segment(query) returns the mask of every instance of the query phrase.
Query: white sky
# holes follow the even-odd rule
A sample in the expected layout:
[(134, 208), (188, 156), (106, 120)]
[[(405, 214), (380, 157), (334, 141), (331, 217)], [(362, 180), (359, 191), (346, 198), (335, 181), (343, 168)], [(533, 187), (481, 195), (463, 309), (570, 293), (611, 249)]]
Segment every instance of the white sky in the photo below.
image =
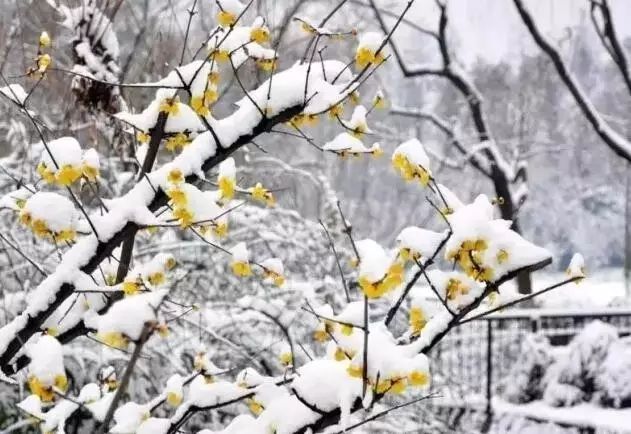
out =
[[(522, 53), (527, 53), (534, 49), (534, 44), (518, 15), (512, 0), (448, 0), (451, 34), (457, 37), (459, 59), (467, 65), (479, 55), (492, 62), (514, 59)], [(534, 13), (537, 22), (546, 34), (556, 40), (566, 35), (567, 28), (584, 20), (589, 24), (590, 36), (597, 38), (591, 28), (588, 6), (588, 0), (526, 0), (527, 7)], [(409, 13), (408, 18), (426, 27), (434, 29), (437, 24), (437, 15), (433, 0), (417, 0)], [(631, 16), (631, 0), (610, 0), (617, 31), (622, 38), (631, 36), (631, 27), (628, 20)], [(405, 46), (413, 47), (413, 38), (406, 37), (407, 31), (401, 29), (398, 40), (403, 42), (407, 39)], [(398, 0), (390, 4), (389, 9), (394, 12), (405, 5), (406, 1)]]

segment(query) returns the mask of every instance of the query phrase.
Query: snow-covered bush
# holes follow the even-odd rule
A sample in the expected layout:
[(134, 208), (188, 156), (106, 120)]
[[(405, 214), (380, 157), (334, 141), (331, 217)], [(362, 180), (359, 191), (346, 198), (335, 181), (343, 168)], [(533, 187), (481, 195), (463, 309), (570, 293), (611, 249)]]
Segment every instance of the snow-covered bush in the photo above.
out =
[[(602, 369), (606, 357), (611, 346), (618, 338), (617, 329), (601, 321), (593, 321), (586, 326), (569, 344), (567, 355), (559, 358), (547, 377), (546, 396), (550, 398), (550, 404), (568, 405), (561, 402), (569, 402), (562, 397), (570, 397), (569, 401), (573, 402), (580, 397), (589, 401), (596, 390), (595, 382)], [(561, 389), (562, 393), (556, 393)]]
[(553, 361), (552, 349), (546, 337), (538, 334), (531, 334), (526, 336), (522, 343), (517, 363), (513, 364), (512, 368), (502, 384), (503, 392), (503, 396), (509, 401), (517, 404), (530, 402), (541, 398), (544, 390), (544, 386), (543, 379), (546, 371)]
[(631, 407), (631, 340), (624, 338), (613, 343), (609, 348), (607, 355), (602, 364), (598, 374), (595, 380), (595, 388), (597, 389), (600, 400), (604, 406), (617, 408), (624, 407)]
[[(328, 157), (376, 159), (386, 152), (372, 137), (368, 123), (384, 96), (362, 98), (358, 91), (387, 58), (386, 44), (390, 36), (373, 33), (359, 37), (354, 61), (329, 59), (320, 44), (355, 38), (355, 31), (332, 30), (303, 18), (297, 21), (309, 40), (307, 55), (294, 60), (270, 45), (270, 31), (264, 19), (237, 0), (216, 0), (216, 27), (207, 35), (186, 35), (202, 41), (204, 47), (194, 58), (174, 66), (161, 78), (129, 87), (147, 90), (153, 97), (148, 104), (113, 116), (134, 148), (135, 170), (73, 138), (43, 128), (23, 87), (2, 87), (0, 92), (30, 123), (40, 142), (27, 146), (26, 158), (9, 157), (4, 173), (10, 180), (2, 197), (2, 240), (20, 262), (14, 284), (27, 304), (0, 329), (0, 368), (8, 387), (26, 386), (31, 394), (12, 393), (11, 402), (44, 431), (63, 430), (68, 421), (86, 417), (84, 428), (120, 433), (164, 434), (206, 427), (229, 433), (298, 433), (348, 429), (388, 413), (394, 404), (405, 406), (430, 398), (432, 349), (470, 314), (486, 315), (482, 302), (521, 272), (538, 270), (552, 262), (550, 253), (513, 232), (511, 221), (497, 218), (497, 203), (481, 193), (469, 204), (439, 182), (431, 159), (419, 139), (406, 140), (392, 151), (391, 163), (404, 180), (413, 184), (435, 212), (436, 231), (409, 225), (387, 246), (357, 236), (325, 182), (320, 182), (324, 195), (322, 228), (291, 211), (273, 208), (282, 192), (254, 179), (242, 177), (241, 150), (265, 135), (299, 137)], [(410, 289), (423, 278), (434, 291), (435, 310), (413, 296), (405, 330), (397, 330), (393, 321), (410, 302)], [(46, 78), (54, 56), (47, 35), (41, 35), (36, 60), (25, 79)], [(327, 120), (339, 129), (339, 134), (320, 147), (305, 131)], [(89, 40), (106, 20), (87, 0), (84, 10), (91, 10), (90, 23), (77, 22)], [(239, 99), (221, 102), (232, 111), (222, 117), (216, 103), (230, 95), (221, 91), (232, 82), (239, 86)], [(255, 70), (260, 81), (245, 81), (243, 69)], [(108, 36), (103, 53), (113, 55), (114, 39)], [(107, 74), (98, 84), (117, 87)]]

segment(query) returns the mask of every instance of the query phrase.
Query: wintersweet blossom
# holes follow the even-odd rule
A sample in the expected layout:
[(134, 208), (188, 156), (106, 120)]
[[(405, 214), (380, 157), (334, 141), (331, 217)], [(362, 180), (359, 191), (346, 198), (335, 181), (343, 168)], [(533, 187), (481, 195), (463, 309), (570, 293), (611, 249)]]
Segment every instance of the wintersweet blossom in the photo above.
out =
[(395, 168), (407, 182), (416, 179), (424, 186), (427, 186), (431, 178), (430, 161), (426, 153), (422, 144), (416, 139), (412, 139), (403, 143), (396, 148), (392, 157), (392, 163)]
[(235, 24), (238, 17), (242, 12), (244, 10), (244, 6), (237, 0), (218, 0), (217, 2), (219, 9), (216, 18), (220, 26), (225, 27), (229, 27)]
[(225, 200), (229, 200), (233, 198), (235, 193), (236, 183), (236, 169), (234, 159), (231, 157), (220, 163), (219, 167), (218, 182), (219, 190), (221, 193), (221, 198)]
[(65, 373), (63, 358), (62, 347), (57, 339), (47, 334), (43, 334), (32, 344), (28, 345), (26, 350), (27, 354), (30, 358), (30, 362), (28, 366), (28, 376), (27, 380), (30, 389), (33, 394), (38, 396), (43, 401), (48, 402), (54, 399), (54, 387), (64, 392), (66, 390), (68, 382)]
[(372, 63), (380, 63), (384, 60), (383, 49), (381, 51), (377, 52), (382, 43), (383, 39), (382, 35), (376, 32), (367, 32), (360, 37), (358, 46), (355, 55), (355, 62), (359, 68), (363, 68)]
[(236, 276), (243, 277), (251, 276), (252, 272), (249, 260), (250, 255), (246, 245), (244, 242), (240, 242), (231, 249), (231, 253), (233, 257), (231, 265), (230, 264), (232, 271)]
[(578, 278), (577, 282), (585, 277), (585, 262), (583, 256), (579, 253), (575, 253), (572, 257), (568, 266), (566, 273), (570, 278)]

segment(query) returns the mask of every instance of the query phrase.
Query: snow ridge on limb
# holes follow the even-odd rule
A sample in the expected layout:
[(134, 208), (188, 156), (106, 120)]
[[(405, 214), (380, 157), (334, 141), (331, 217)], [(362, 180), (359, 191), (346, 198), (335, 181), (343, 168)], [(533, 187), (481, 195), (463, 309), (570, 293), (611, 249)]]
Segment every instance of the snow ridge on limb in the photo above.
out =
[[(195, 183), (203, 173), (216, 166), (242, 146), (279, 123), (285, 122), (303, 111), (317, 111), (325, 109), (328, 104), (336, 104), (340, 98), (341, 90), (351, 76), (350, 71), (343, 74), (334, 87), (324, 77), (334, 77), (344, 71), (344, 63), (336, 61), (327, 61), (315, 64), (309, 69), (304, 65), (296, 65), (275, 75), (271, 86), (270, 99), (266, 101), (270, 85), (267, 81), (249, 95), (253, 98), (240, 101), (238, 110), (228, 117), (220, 120), (211, 119), (211, 124), (221, 143), (218, 147), (210, 132), (202, 133), (173, 161), (148, 174), (135, 187), (122, 197), (112, 200), (109, 212), (103, 215), (91, 215), (99, 234), (91, 234), (79, 240), (63, 257), (55, 272), (46, 278), (32, 293), (28, 307), (9, 323), (0, 329), (0, 369), (8, 375), (17, 371), (10, 363), (26, 341), (39, 331), (44, 321), (75, 291), (75, 283), (84, 274), (91, 274), (125, 238), (131, 236), (152, 217), (152, 212), (165, 205), (168, 199), (163, 189), (166, 185), (168, 172), (176, 167), (182, 172), (188, 183)], [(262, 116), (256, 104), (263, 105), (267, 102), (266, 117)], [(304, 99), (307, 73), (309, 77), (308, 98)]]

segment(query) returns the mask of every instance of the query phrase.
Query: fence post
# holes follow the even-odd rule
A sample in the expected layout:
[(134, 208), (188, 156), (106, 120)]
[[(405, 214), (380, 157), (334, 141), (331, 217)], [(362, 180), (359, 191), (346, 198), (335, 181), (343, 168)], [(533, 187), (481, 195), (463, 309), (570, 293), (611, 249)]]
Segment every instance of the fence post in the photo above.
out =
[(492, 420), (492, 386), (493, 382), (492, 380), (493, 372), (492, 368), (493, 360), (493, 348), (492, 341), (493, 337), (492, 326), (492, 319), (486, 319), (487, 325), (487, 334), (486, 338), (487, 344), (487, 352), (486, 369), (487, 373), (486, 378), (486, 417), (482, 428), (482, 432), (488, 432), (490, 428)]

